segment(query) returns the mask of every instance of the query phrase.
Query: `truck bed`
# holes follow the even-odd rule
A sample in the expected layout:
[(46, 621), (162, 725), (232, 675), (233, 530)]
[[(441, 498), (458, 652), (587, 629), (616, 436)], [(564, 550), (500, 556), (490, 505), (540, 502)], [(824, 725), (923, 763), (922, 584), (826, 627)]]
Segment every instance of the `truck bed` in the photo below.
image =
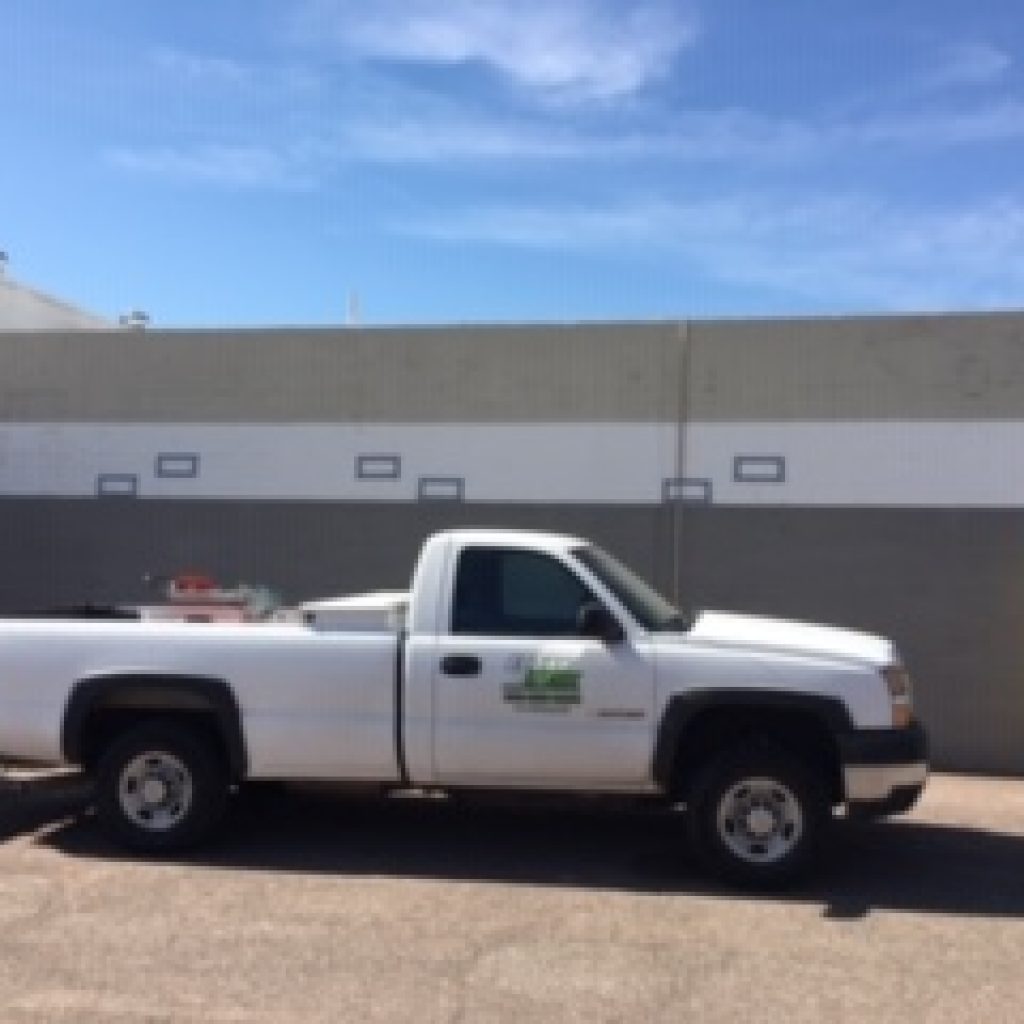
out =
[(395, 741), (397, 633), (386, 630), (326, 632), (302, 624), (200, 624), (104, 620), (80, 621), (15, 619), (0, 621), (0, 756), (55, 762), (62, 761), (60, 728), (72, 688), (77, 682), (101, 676), (148, 677), (176, 674), (221, 679), (230, 686), (240, 709), (246, 735), (249, 777), (319, 777), (393, 781), (398, 775)]

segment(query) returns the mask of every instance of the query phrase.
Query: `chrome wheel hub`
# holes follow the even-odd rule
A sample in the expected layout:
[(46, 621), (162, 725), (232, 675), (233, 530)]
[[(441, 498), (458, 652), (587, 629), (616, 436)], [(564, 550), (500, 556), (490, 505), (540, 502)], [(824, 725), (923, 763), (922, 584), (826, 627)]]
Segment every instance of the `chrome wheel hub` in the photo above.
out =
[(746, 817), (745, 828), (751, 836), (762, 838), (770, 836), (776, 827), (776, 819), (770, 810), (764, 807), (758, 806), (750, 809)]
[(144, 803), (151, 806), (161, 804), (164, 800), (168, 790), (166, 783), (162, 779), (154, 778), (147, 778), (142, 787), (141, 796)]
[(125, 765), (119, 780), (118, 795), (122, 811), (135, 825), (148, 831), (164, 831), (178, 825), (190, 810), (193, 797), (193, 785), (190, 772), (184, 762), (173, 754), (163, 751), (152, 751), (138, 755)]
[(776, 780), (768, 778), (748, 778), (735, 783), (723, 795), (717, 810), (716, 822), (720, 839), (729, 851), (743, 861), (753, 864), (769, 864), (779, 861), (791, 852), (799, 842), (804, 830), (803, 814), (798, 800), (789, 788)]

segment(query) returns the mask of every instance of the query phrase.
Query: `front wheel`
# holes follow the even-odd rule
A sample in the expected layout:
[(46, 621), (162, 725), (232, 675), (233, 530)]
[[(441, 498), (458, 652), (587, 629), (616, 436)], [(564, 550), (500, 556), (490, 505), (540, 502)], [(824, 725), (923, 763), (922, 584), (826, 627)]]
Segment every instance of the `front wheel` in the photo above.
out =
[(216, 754), (199, 735), (175, 724), (155, 722), (141, 724), (117, 737), (100, 758), (96, 778), (97, 813), (102, 826), (122, 845), (144, 852), (171, 851), (194, 845), (206, 836), (220, 818), (225, 805), (228, 790), (226, 773)]
[(811, 868), (819, 851), (832, 812), (820, 782), (802, 761), (771, 749), (737, 748), (720, 755), (698, 777), (689, 795), (688, 814), (690, 839), (698, 856), (711, 870), (741, 885), (772, 888), (792, 882)]

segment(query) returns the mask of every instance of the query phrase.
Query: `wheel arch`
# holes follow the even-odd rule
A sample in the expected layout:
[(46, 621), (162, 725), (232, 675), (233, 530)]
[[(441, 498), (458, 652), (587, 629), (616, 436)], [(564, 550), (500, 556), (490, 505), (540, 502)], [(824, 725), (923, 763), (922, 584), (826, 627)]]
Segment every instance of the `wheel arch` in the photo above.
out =
[(201, 715), (204, 722), (209, 724), (222, 747), (231, 778), (237, 780), (244, 778), (249, 768), (239, 705), (232, 689), (225, 680), (209, 676), (123, 672), (92, 675), (78, 680), (73, 686), (64, 711), (61, 729), (61, 748), (64, 759), (73, 764), (84, 764), (88, 761), (98, 725), (104, 716), (123, 715), (137, 720), (142, 717)]
[(655, 744), (652, 769), (654, 780), (662, 790), (675, 795), (708, 759), (731, 745), (753, 736), (776, 741), (783, 746), (798, 746), (799, 752), (821, 761), (828, 774), (827, 780), (831, 797), (841, 799), (842, 789), (839, 737), (854, 728), (848, 709), (840, 699), (823, 695), (751, 689), (731, 690), (696, 690), (670, 698), (661, 720)]

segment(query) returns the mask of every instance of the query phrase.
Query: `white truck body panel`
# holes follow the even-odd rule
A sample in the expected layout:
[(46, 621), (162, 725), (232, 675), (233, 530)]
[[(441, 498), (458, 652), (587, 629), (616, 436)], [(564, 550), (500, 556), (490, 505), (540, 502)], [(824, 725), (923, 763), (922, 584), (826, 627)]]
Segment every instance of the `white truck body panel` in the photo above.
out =
[(708, 641), (696, 636), (658, 637), (654, 642), (658, 651), (659, 673), (658, 708), (661, 712), (673, 697), (695, 690), (720, 692), (736, 689), (829, 697), (841, 703), (859, 728), (888, 728), (891, 724), (891, 705), (883, 693), (879, 673), (883, 663), (855, 662), (843, 658), (829, 657), (816, 652), (804, 654), (785, 648), (766, 651), (757, 647)]
[(56, 762), (61, 760), (60, 728), (72, 684), (98, 675), (115, 676), (155, 675), (221, 678), (233, 685), (246, 732), (250, 774), (254, 777), (318, 777), (394, 779), (394, 672), (397, 638), (389, 633), (320, 633), (303, 626), (53, 621), (0, 621), (0, 750), (8, 755)]
[[(434, 781), (445, 784), (644, 790), (650, 786), (650, 764), (654, 724), (654, 661), (650, 651), (622, 645), (611, 649), (593, 638), (559, 638), (477, 637), (472, 647), (484, 664), (480, 675), (464, 679), (434, 672)], [(508, 695), (530, 669), (559, 671), (578, 676), (577, 702), (554, 711), (509, 699)], [(448, 654), (467, 649), (466, 637), (446, 636), (439, 640), (435, 665)]]
[(818, 656), (835, 659), (845, 659), (871, 666), (886, 666), (899, 660), (889, 639), (860, 631), (766, 617), (703, 610), (698, 616), (688, 635), (693, 640), (731, 646)]

